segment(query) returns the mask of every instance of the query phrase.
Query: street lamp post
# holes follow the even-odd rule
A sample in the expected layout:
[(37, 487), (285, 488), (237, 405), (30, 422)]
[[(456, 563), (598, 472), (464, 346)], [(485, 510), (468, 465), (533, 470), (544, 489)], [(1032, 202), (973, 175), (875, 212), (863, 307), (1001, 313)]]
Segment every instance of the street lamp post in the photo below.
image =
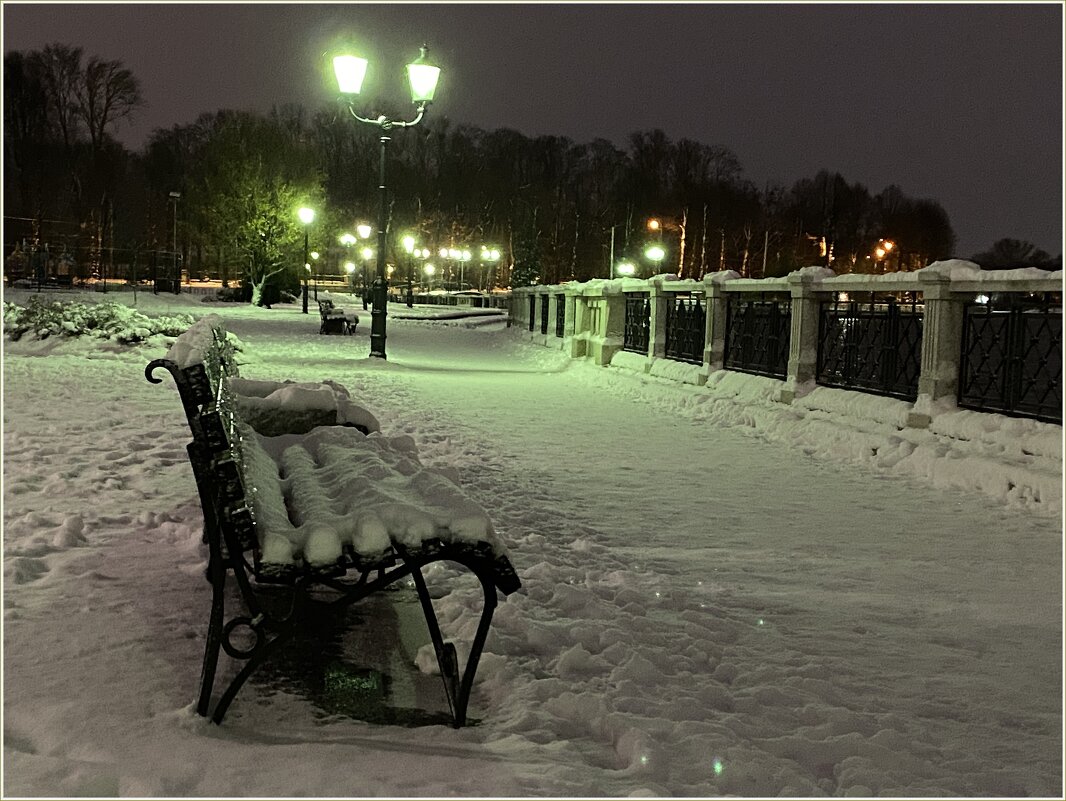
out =
[(347, 261), (344, 266), (347, 276), (348, 283), (349, 285), (350, 295), (354, 295), (354, 275), (355, 265), (352, 261)]
[(362, 295), (363, 309), (368, 310), (368, 262), (374, 257), (374, 252), (372, 248), (368, 247), (363, 247), (361, 253), (363, 262), (362, 279)]
[(440, 69), (427, 61), (428, 46), (424, 45), (420, 48), (420, 56), (405, 68), (413, 102), (416, 106), (416, 117), (410, 121), (397, 121), (383, 115), (373, 119), (361, 116), (353, 108), (354, 95), (359, 94), (368, 64), (368, 60), (349, 54), (337, 55), (332, 61), (340, 90), (347, 98), (349, 112), (357, 121), (377, 126), (381, 131), (379, 173), (380, 202), (378, 232), (377, 274), (374, 282), (370, 356), (385, 359), (386, 355), (387, 281), (386, 273), (387, 219), (386, 152), (392, 128), (412, 127), (421, 121), (429, 104), (433, 100)]
[[(407, 274), (408, 279), (407, 281), (406, 304), (408, 308), (413, 308), (413, 277), (415, 246), (415, 241), (413, 237), (409, 235), (403, 238), (402, 242), (404, 249), (407, 254), (408, 265)], [(421, 254), (421, 249), (417, 251)]]
[(302, 313), (308, 314), (308, 275), (310, 271), (310, 264), (308, 260), (308, 244), (309, 226), (314, 218), (315, 214), (312, 209), (305, 207), (301, 207), (298, 211), (298, 216), (304, 227), (304, 237), (303, 260), (304, 265), (303, 276), (302, 299)]
[(169, 196), (173, 203), (173, 227), (172, 250), (172, 270), (171, 277), (174, 283), (170, 286), (176, 295), (180, 290), (180, 276), (177, 269), (177, 210), (178, 202), (181, 197), (181, 193), (177, 191), (170, 191)]

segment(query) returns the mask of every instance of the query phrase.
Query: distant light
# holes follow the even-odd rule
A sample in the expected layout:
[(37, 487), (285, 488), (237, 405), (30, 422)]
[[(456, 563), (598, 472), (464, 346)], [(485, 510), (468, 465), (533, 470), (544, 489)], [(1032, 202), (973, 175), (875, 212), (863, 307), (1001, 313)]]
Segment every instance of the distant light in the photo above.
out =
[(415, 240), (413, 236), (408, 235), (403, 237), (402, 242), (404, 248), (407, 253), (410, 254), (414, 251)]
[(362, 239), (366, 239), (369, 238), (372, 232), (372, 227), (367, 224), (359, 224), (356, 228), (358, 236)]
[(887, 251), (891, 251), (894, 246), (894, 242), (886, 240), (882, 242), (882, 247)]
[(724, 766), (723, 761), (719, 758), (715, 757), (713, 761), (713, 769), (716, 776), (723, 774)]
[(878, 247), (875, 251), (876, 258), (882, 258), (886, 255), (887, 251), (882, 247)]
[(431, 276), (435, 273), (435, 266), (432, 264), (426, 264), (423, 268), (426, 275)]
[(350, 246), (355, 243), (356, 239), (353, 235), (349, 233), (345, 233), (338, 239), (342, 244), (346, 246)]
[(649, 230), (656, 231), (661, 228), (661, 224), (659, 220), (654, 218), (650, 218), (647, 223), (647, 227)]
[(438, 255), (442, 258), (447, 258), (449, 254), (449, 250), (443, 247), (439, 249)]
[(764, 619), (760, 618), (757, 622), (758, 625), (761, 626), (765, 625), (765, 623)]
[(979, 304), (986, 304), (990, 302), (990, 297), (984, 294), (976, 295), (975, 302)]
[(850, 299), (848, 293), (844, 292), (840, 292), (838, 295), (838, 302), (849, 302)]
[(355, 270), (355, 264), (349, 261), (344, 264), (344, 269), (349, 273), (353, 273)]
[(464, 249), (460, 255), (460, 260), (467, 261), (471, 259), (471, 251)]
[(361, 251), (361, 255), (363, 259), (369, 260), (373, 258), (374, 254), (373, 248), (365, 247)]
[(616, 273), (620, 275), (633, 275), (635, 272), (635, 266), (629, 262), (621, 262), (616, 265)]
[(652, 261), (658, 262), (665, 258), (666, 252), (660, 245), (650, 245), (645, 251), (645, 256)]
[(306, 207), (301, 207), (297, 212), (299, 218), (304, 225), (308, 225), (314, 220), (315, 214), (314, 210)]
[(317, 260), (321, 257), (320, 256), (319, 252), (315, 251), (311, 251), (310, 255), (313, 260)]

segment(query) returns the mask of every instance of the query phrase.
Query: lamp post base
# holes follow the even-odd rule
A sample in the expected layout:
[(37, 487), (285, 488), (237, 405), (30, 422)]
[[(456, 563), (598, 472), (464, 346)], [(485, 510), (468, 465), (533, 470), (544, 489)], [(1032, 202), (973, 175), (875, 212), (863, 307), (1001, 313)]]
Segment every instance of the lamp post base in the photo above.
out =
[(373, 282), (372, 289), (371, 332), (370, 340), (371, 346), (370, 357), (386, 359), (386, 345), (387, 289), (387, 281), (379, 277)]

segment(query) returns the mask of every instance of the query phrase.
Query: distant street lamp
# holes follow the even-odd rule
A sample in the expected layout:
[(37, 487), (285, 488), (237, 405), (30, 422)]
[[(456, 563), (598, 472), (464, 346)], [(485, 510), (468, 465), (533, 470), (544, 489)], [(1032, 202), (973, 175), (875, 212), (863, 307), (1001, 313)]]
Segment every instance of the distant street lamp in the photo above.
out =
[(169, 196), (173, 203), (173, 227), (172, 250), (172, 272), (171, 277), (174, 282), (171, 286), (176, 295), (180, 288), (180, 276), (177, 265), (177, 212), (178, 202), (182, 196), (180, 192), (176, 191), (170, 191)]
[(423, 269), (425, 274), (427, 277), (427, 291), (432, 290), (432, 279), (436, 269), (434, 265), (430, 263), (425, 264)]
[(420, 254), (422, 250), (416, 250), (414, 237), (408, 235), (403, 238), (402, 242), (404, 249), (407, 254), (408, 267), (407, 272), (408, 279), (407, 283), (406, 304), (409, 308), (413, 308), (413, 283), (414, 257), (416, 253)]
[(374, 250), (368, 246), (361, 249), (361, 255), (363, 260), (362, 289), (363, 308), (367, 311), (368, 305), (368, 264), (370, 260), (374, 258)]
[(306, 207), (301, 207), (298, 211), (298, 216), (304, 227), (304, 243), (303, 258), (304, 266), (302, 298), (302, 313), (308, 314), (308, 274), (310, 271), (310, 264), (308, 261), (308, 235), (309, 225), (313, 222), (315, 215), (314, 210)]
[[(481, 249), (480, 260), (484, 266), (485, 263), (491, 263), (494, 269), (500, 257), (500, 251), (495, 248), (489, 248), (483, 245)], [(482, 282), (487, 284), (485, 273), (488, 271), (482, 270)]]
[(433, 98), (441, 70), (427, 61), (428, 46), (424, 45), (420, 49), (420, 56), (405, 68), (413, 102), (416, 106), (416, 117), (410, 121), (397, 121), (381, 115), (373, 119), (361, 116), (353, 108), (354, 96), (360, 92), (368, 64), (367, 59), (346, 53), (333, 58), (334, 69), (340, 91), (346, 96), (349, 112), (357, 121), (376, 126), (381, 129), (379, 173), (380, 203), (378, 227), (377, 275), (374, 283), (370, 356), (385, 359), (386, 355), (387, 281), (386, 273), (387, 221), (386, 152), (392, 128), (409, 128), (419, 123)]
[(631, 262), (623, 261), (614, 266), (614, 270), (616, 274), (626, 276), (632, 276), (635, 272), (636, 268)]
[(653, 244), (645, 249), (644, 254), (646, 258), (653, 262), (656, 266), (657, 269), (665, 257), (666, 253), (663, 247), (657, 244)]
[(352, 261), (347, 261), (344, 266), (347, 276), (350, 291), (350, 295), (354, 295), (354, 277), (355, 265)]
[(316, 251), (311, 251), (310, 255), (311, 259), (311, 263), (315, 266), (312, 272), (314, 298), (316, 302), (318, 301), (317, 286), (317, 279), (318, 271), (317, 262), (321, 255)]

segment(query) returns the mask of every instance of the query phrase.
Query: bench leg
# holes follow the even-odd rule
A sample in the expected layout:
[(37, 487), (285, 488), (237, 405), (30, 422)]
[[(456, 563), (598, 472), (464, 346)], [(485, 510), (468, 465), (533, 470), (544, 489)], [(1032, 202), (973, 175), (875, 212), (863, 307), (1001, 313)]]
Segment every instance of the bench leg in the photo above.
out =
[(473, 682), (497, 602), (495, 586), (478, 576), (485, 597), (481, 617), (460, 682), (456, 651), (453, 644), (444, 642), (436, 615), (420, 568), (416, 567), (412, 575), (434, 647), (446, 695), (453, 718), (455, 728), (461, 728), (466, 723), (466, 714)]
[(212, 553), (207, 573), (212, 586), (212, 603), (200, 683), (200, 690), (197, 706), (197, 713), (203, 717), (207, 716), (210, 703), (222, 640), (224, 609), (224, 595), (226, 571), (221, 559)]
[(243, 685), (251, 675), (278, 647), (291, 638), (295, 630), (295, 626), (291, 620), (273, 639), (265, 641), (258, 637), (252, 653), (243, 667), (227, 688), (220, 698), (211, 716), (212, 721), (216, 724), (221, 723), (230, 705)]

